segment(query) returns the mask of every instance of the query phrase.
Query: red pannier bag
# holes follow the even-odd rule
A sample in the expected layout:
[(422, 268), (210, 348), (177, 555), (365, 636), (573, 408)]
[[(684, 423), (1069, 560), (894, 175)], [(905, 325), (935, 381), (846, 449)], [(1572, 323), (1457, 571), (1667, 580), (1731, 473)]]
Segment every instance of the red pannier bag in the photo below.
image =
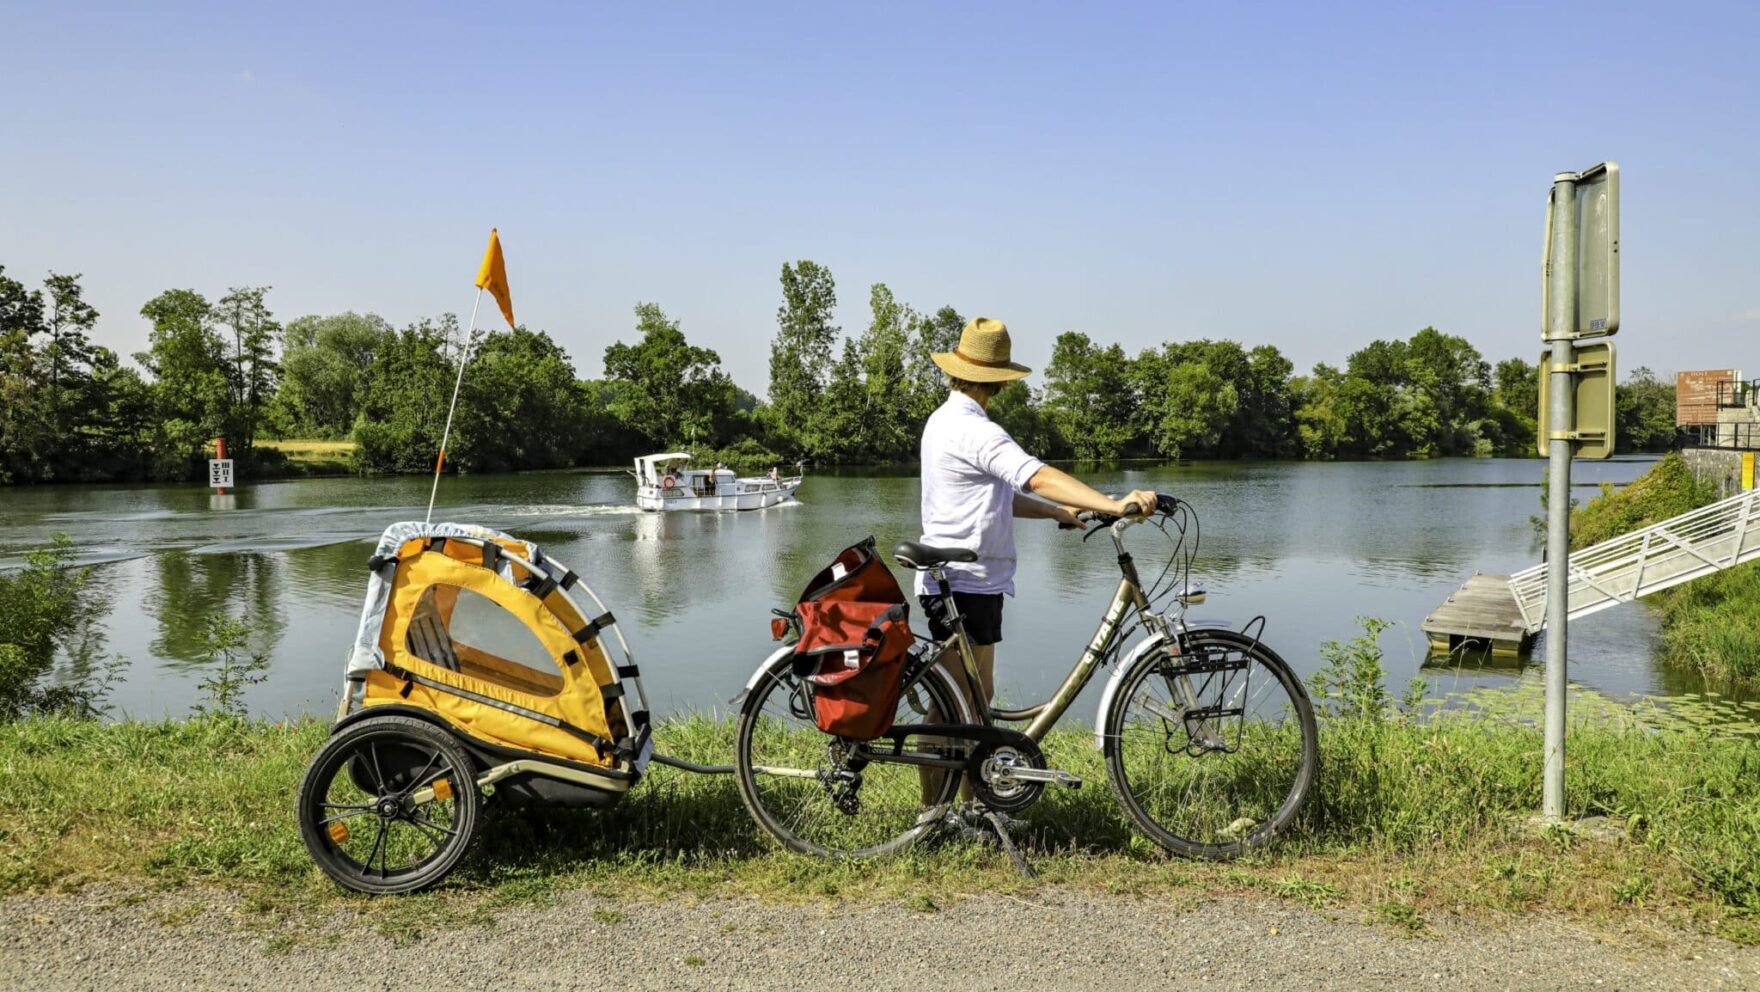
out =
[(875, 739), (891, 729), (901, 693), (905, 660), (912, 642), (906, 604), (829, 601), (804, 603), (799, 607), (804, 633), (796, 646), (795, 671), (807, 683), (816, 725), (824, 732), (855, 740)]
[(908, 607), (902, 590), (875, 551), (873, 537), (845, 549), (807, 585), (795, 609), (803, 630), (794, 655), (794, 673), (804, 680), (813, 703), (815, 724), (824, 732), (855, 740), (871, 740), (891, 730), (902, 688), (905, 661), (913, 640), (908, 624)]

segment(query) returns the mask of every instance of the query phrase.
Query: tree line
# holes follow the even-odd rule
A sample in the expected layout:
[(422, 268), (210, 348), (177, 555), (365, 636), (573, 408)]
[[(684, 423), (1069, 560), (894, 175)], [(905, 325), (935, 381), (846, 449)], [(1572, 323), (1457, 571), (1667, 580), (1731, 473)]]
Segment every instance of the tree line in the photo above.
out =
[[(31, 289), (0, 268), (0, 482), (183, 480), (201, 477), (210, 439), (224, 436), (245, 474), (274, 474), (286, 459), (257, 441), (278, 438), (353, 439), (358, 471), (431, 472), (464, 343), (455, 315), (419, 320), (399, 329), (370, 312), (304, 316), (281, 324), (268, 305), (269, 286), (235, 287), (213, 300), (193, 289), (169, 289), (142, 305), (151, 330), (133, 365), (89, 339), (99, 313), (85, 300), (80, 275), (52, 273)], [(765, 400), (734, 384), (715, 350), (692, 344), (678, 322), (652, 301), (635, 305), (633, 336), (605, 348), (601, 379), (581, 379), (567, 352), (542, 330), (478, 330), (463, 380), (446, 463), (453, 470), (479, 472), (613, 463), (638, 453), (682, 446), (740, 465), (807, 459), (817, 464), (902, 462), (914, 459), (921, 423), (946, 396), (946, 382), (930, 355), (954, 348), (966, 316), (950, 306), (918, 311), (880, 282), (869, 287), (867, 326), (848, 335), (835, 323), (836, 284), (828, 267), (806, 260), (784, 264)], [(1302, 376), (1276, 347), (1207, 339), (1167, 343), (1134, 355), (1073, 330), (1056, 338), (1049, 363), (1029, 383), (1011, 383), (992, 403), (990, 414), (1029, 449), (1053, 458), (1384, 458), (1527, 455), (1533, 448), (1538, 370), (1518, 357), (1491, 364), (1464, 338), (1426, 327), (1406, 339), (1374, 340), (1337, 366), (1321, 363)], [(1640, 367), (1618, 388), (1621, 450), (1655, 450), (1674, 446), (1673, 387)]]

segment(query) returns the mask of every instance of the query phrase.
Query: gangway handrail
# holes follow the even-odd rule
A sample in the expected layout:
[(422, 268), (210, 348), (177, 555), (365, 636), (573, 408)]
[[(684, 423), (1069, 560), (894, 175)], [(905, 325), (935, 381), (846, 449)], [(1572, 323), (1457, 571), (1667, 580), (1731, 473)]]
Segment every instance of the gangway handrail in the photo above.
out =
[[(1576, 551), (1570, 555), (1570, 617), (1574, 619), (1752, 560), (1760, 560), (1760, 491), (1754, 489)], [(1530, 634), (1545, 625), (1547, 562), (1514, 573), (1508, 582)]]

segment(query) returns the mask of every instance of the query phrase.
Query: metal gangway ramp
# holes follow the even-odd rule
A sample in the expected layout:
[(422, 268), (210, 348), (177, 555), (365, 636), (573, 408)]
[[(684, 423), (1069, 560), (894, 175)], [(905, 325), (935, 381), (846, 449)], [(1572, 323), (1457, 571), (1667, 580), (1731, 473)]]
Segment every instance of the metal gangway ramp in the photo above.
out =
[[(1569, 556), (1569, 618), (1574, 619), (1752, 560), (1760, 560), (1760, 489), (1755, 489), (1574, 552)], [(1529, 633), (1540, 631), (1547, 617), (1547, 563), (1516, 572), (1508, 582)]]

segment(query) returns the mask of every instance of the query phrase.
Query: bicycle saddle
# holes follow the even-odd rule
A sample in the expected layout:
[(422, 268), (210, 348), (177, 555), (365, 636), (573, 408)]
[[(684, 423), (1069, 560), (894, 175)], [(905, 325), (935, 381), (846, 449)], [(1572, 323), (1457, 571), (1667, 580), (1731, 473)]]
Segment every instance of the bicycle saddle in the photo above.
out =
[(914, 541), (905, 540), (897, 543), (891, 553), (901, 566), (911, 569), (923, 569), (950, 562), (973, 562), (977, 560), (977, 554), (973, 551), (961, 548), (937, 548), (924, 545)]

